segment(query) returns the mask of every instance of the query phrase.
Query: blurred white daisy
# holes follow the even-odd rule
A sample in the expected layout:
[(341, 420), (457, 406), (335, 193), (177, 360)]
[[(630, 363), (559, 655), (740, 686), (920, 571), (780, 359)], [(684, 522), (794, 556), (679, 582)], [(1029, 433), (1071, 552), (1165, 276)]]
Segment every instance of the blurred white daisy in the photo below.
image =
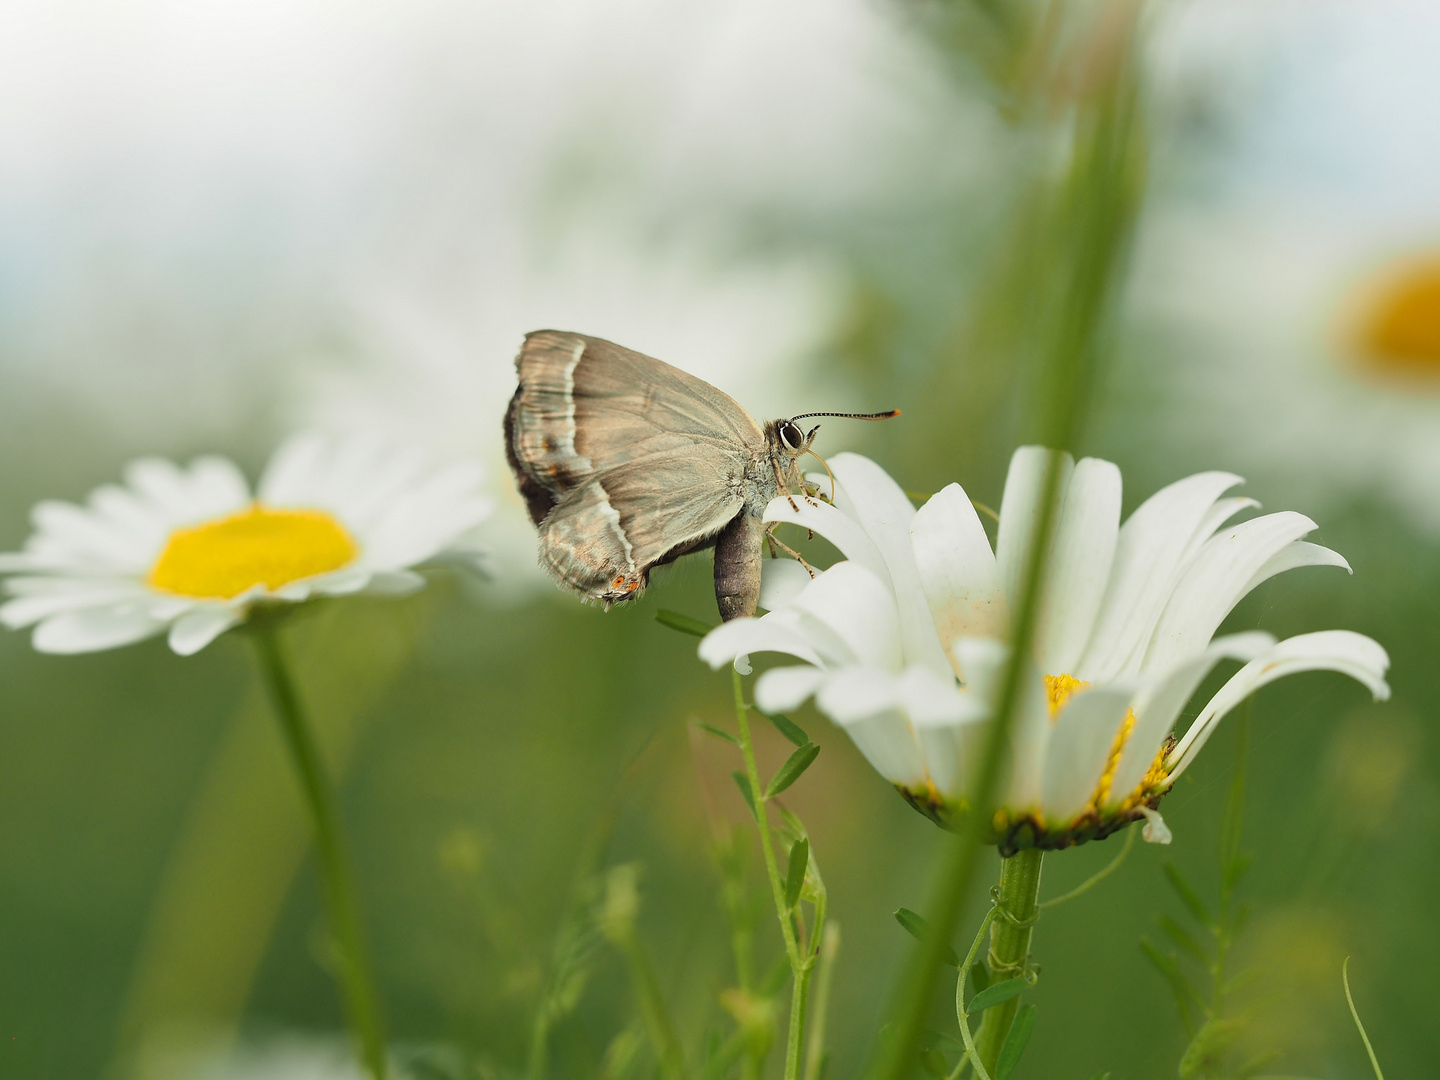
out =
[(166, 632), (172, 650), (190, 656), (245, 618), (257, 604), (300, 603), (314, 596), (412, 592), (424, 584), (412, 568), (454, 544), (489, 515), (491, 501), (482, 491), (483, 471), (468, 463), (435, 468), (420, 454), (361, 439), (329, 441), (307, 436), (292, 440), (276, 451), (253, 495), (239, 468), (222, 457), (200, 457), (185, 468), (157, 457), (133, 461), (124, 471), (125, 484), (96, 488), (83, 507), (53, 500), (37, 504), (32, 514), (34, 531), (22, 552), (0, 555), (11, 599), (0, 608), (0, 621), (12, 629), (34, 625), (33, 644), (42, 652), (77, 653), (118, 647)]
[[(1291, 672), (1320, 669), (1338, 670), (1364, 683), (1377, 698), (1388, 697), (1386, 652), (1370, 638), (1344, 630), (1305, 634), (1280, 642), (1260, 631), (1212, 638), (1221, 622), (1251, 589), (1277, 573), (1305, 565), (1349, 567), (1337, 553), (1301, 540), (1316, 524), (1297, 512), (1280, 512), (1226, 525), (1254, 501), (1225, 495), (1241, 478), (1221, 471), (1197, 474), (1163, 488), (1120, 524), (1121, 476), (1110, 462), (1065, 456), (1041, 608), (992, 837), (1006, 854), (1023, 847), (1062, 847), (1096, 838), (1145, 816), (1147, 840), (1170, 839), (1155, 807), (1228, 711), (1261, 686)], [(994, 553), (967, 493), (953, 483), (916, 511), (900, 487), (872, 461), (849, 453), (834, 458), (834, 505), (772, 502), (766, 520), (794, 522), (825, 536), (848, 558), (811, 580), (793, 563), (768, 564), (763, 617), (731, 620), (701, 642), (700, 655), (714, 667), (766, 650), (788, 654), (806, 663), (767, 670), (755, 683), (755, 703), (766, 712), (790, 710), (808, 698), (847, 732), (872, 764), (919, 810), (947, 825), (967, 809), (973, 766), (1008, 650), (1010, 614), (1036, 526), (1048, 451), (1027, 446), (1016, 452), (1007, 477)], [(1171, 732), (1182, 709), (1214, 666), (1224, 658), (1249, 662), (1225, 684), (1177, 743)]]

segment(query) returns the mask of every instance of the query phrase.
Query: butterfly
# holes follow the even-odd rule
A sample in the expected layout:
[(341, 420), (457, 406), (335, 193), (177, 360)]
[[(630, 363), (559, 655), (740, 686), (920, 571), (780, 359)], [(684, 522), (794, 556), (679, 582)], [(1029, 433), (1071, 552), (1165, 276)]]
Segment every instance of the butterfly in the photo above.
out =
[(770, 528), (762, 521), (766, 507), (777, 496), (809, 493), (797, 460), (809, 451), (819, 425), (805, 433), (797, 421), (823, 415), (883, 420), (899, 411), (874, 414), (812, 413), (759, 424), (733, 399), (711, 385), (668, 364), (601, 339), (568, 332), (542, 330), (528, 334), (516, 359), (518, 385), (504, 419), (507, 459), (539, 535), (539, 560), (561, 585), (608, 606), (629, 600), (643, 592), (652, 570), (691, 552), (713, 547), (715, 596), (722, 620), (755, 614), (759, 598), (763, 547)]

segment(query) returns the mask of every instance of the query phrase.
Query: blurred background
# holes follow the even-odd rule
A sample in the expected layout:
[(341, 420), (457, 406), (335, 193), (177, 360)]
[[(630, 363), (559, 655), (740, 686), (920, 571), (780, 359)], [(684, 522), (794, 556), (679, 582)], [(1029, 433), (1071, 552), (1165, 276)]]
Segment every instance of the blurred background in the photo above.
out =
[[(1023, 343), (1054, 250), (1035, 204), (1063, 167), (1118, 5), (1093, 0), (1043, 53), (1060, 59), (1039, 76), (992, 3), (834, 0), (395, 2), (16, 2), (0, 10), (0, 550), (20, 547), (37, 499), (81, 499), (134, 455), (224, 452), (256, 472), (276, 441), (295, 430), (372, 430), (487, 462), (503, 508), (486, 527), (486, 577), (444, 570), (415, 598), (316, 607), (292, 631), (304, 688), (335, 763), (393, 1034), (423, 1075), (516, 1076), (585, 851), (642, 864), (640, 932), (688, 1042), (731, 1029), (717, 998), (732, 981), (716, 847), (743, 818), (727, 746), (695, 734), (694, 721), (725, 722), (729, 685), (694, 659), (694, 642), (653, 622), (660, 607), (714, 620), (708, 555), (659, 573), (644, 601), (606, 614), (561, 594), (535, 569), (532, 533), (505, 470), (499, 429), (521, 335), (548, 326), (606, 336), (712, 380), (761, 417), (824, 409), (904, 409), (886, 426), (826, 422), (818, 447), (868, 452), (916, 493), (959, 479), (976, 499), (998, 506), (1005, 465), (1044, 402)], [(1342, 626), (1371, 634), (1391, 651), (1394, 700), (1378, 707), (1338, 675), (1305, 675), (1262, 691), (1252, 710), (1245, 844), (1255, 855), (1237, 964), (1259, 972), (1244, 1002), (1243, 1050), (1277, 1075), (1368, 1076), (1339, 982), (1343, 958), (1381, 1063), (1403, 1077), (1440, 1058), (1440, 941), (1435, 667), (1440, 630), (1440, 154), (1429, 133), (1440, 84), (1440, 18), (1422, 4), (1204, 0), (1146, 8), (1135, 48), (1140, 115), (1129, 149), (1147, 164), (1077, 448), (1120, 463), (1128, 511), (1162, 484), (1202, 468), (1233, 469), (1267, 508), (1307, 512), (1356, 573), (1307, 570), (1262, 585), (1227, 624), (1287, 634)], [(187, 660), (154, 643), (83, 657), (42, 657), (10, 632), (0, 645), (0, 1075), (31, 1079), (348, 1076), (301, 808), (243, 641), (231, 636)], [(1156, 913), (1183, 914), (1160, 870), (1170, 858), (1211, 895), (1219, 821), (1235, 755), (1225, 730), (1164, 803), (1175, 845), (1139, 848), (1111, 879), (1038, 925), (1039, 1023), (1017, 1077), (1174, 1077), (1186, 1037), (1166, 988), (1139, 949)], [(798, 715), (824, 752), (786, 799), (807, 823), (844, 936), (832, 1002), (830, 1078), (858, 1076), (908, 941), (890, 912), (921, 905), (945, 837), (874, 775), (842, 734), (808, 709)], [(553, 1034), (552, 1076), (591, 1077), (636, 1012), (622, 963), (600, 950), (583, 993)], [(1118, 839), (1048, 858), (1043, 896), (1074, 886), (1114, 856)], [(755, 852), (746, 848), (761, 951), (779, 952)], [(788, 744), (763, 731), (761, 761), (778, 766)]]

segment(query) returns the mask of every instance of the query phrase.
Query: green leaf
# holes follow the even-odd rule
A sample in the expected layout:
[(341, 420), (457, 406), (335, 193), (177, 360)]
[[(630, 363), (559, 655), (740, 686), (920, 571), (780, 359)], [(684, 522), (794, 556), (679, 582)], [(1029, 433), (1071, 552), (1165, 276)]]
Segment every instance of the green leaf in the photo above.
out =
[(1186, 881), (1174, 863), (1166, 862), (1163, 868), (1165, 876), (1190, 912), (1200, 923), (1208, 928), (1214, 926), (1207, 909), (1192, 886)]
[(794, 751), (773, 777), (763, 796), (768, 800), (789, 788), (806, 770), (814, 761), (820, 750), (819, 745), (808, 743)]
[(785, 890), (786, 908), (793, 908), (799, 899), (804, 882), (809, 859), (809, 844), (807, 839), (801, 838), (790, 848)]
[(974, 997), (965, 1007), (967, 1015), (973, 1016), (987, 1008), (1010, 1000), (1016, 997), (1029, 987), (1029, 981), (1022, 977), (1015, 977), (989, 986)]
[(949, 1073), (949, 1065), (944, 1056), (937, 1049), (932, 1048), (920, 1051), (919, 1060), (922, 1067), (929, 1075), (942, 1079)]
[(702, 621), (668, 609), (661, 609), (654, 614), (656, 621), (669, 628), (685, 634), (704, 638), (714, 627)]
[(1166, 915), (1162, 914), (1157, 916), (1157, 921), (1161, 929), (1180, 950), (1202, 964), (1208, 964), (1209, 956), (1205, 949), (1175, 920)]
[(1031, 1034), (1035, 1022), (1036, 1008), (1033, 1004), (1026, 1003), (1020, 1007), (999, 1053), (996, 1064), (995, 1080), (1007, 1080), (1018, 1064)]
[(752, 791), (747, 777), (744, 773), (737, 770), (731, 774), (745, 801), (757, 821), (759, 820), (758, 810), (754, 801)]
[(969, 971), (972, 993), (977, 994), (987, 988), (989, 984), (989, 973), (988, 969), (983, 961), (976, 961), (971, 966)]
[(713, 725), (703, 722), (699, 722), (698, 727), (702, 730), (716, 737), (729, 742), (737, 746), (741, 745), (740, 741), (737, 737), (726, 731)]
[(918, 1041), (921, 1050), (934, 1048), (946, 1053), (965, 1053), (965, 1048), (963, 1042), (951, 1035), (928, 1027), (922, 1029)]
[(770, 721), (783, 736), (798, 747), (803, 747), (811, 742), (807, 733), (796, 724), (783, 715), (774, 715), (762, 714)]
[[(904, 929), (919, 941), (926, 944), (932, 943), (937, 936), (930, 924), (914, 911), (901, 907), (894, 912), (894, 917)], [(950, 945), (942, 944), (942, 960), (951, 967), (959, 968), (960, 958)]]
[(1157, 947), (1147, 940), (1141, 939), (1140, 946), (1145, 956), (1169, 984), (1175, 996), (1178, 1009), (1187, 1031), (1193, 1032), (1191, 1013), (1192, 1008), (1203, 1014), (1205, 1007), (1198, 995), (1180, 970), (1174, 958), (1161, 953)]

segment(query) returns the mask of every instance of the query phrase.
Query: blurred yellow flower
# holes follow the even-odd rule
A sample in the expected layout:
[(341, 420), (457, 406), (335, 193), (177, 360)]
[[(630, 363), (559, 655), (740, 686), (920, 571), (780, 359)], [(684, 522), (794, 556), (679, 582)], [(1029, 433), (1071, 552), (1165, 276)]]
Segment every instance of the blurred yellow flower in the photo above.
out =
[(1440, 377), (1440, 254), (1418, 259), (1408, 259), (1386, 270), (1361, 305), (1358, 344), (1361, 353), (1374, 368), (1410, 375)]
[(253, 605), (363, 592), (406, 593), (424, 585), (412, 567), (449, 547), (488, 515), (491, 501), (483, 494), (481, 470), (467, 463), (435, 469), (418, 452), (400, 452), (363, 438), (332, 442), (306, 436), (287, 442), (272, 458), (254, 496), (236, 465), (221, 457), (200, 457), (183, 468), (163, 459), (140, 459), (125, 469), (125, 484), (98, 487), (85, 506), (43, 501), (32, 513), (35, 530), (22, 552), (0, 555), (0, 573), (12, 574), (6, 585), (13, 598), (0, 607), (0, 622), (13, 629), (34, 625), (34, 646), (43, 652), (76, 653), (117, 647), (168, 631), (169, 645), (178, 653), (189, 656), (247, 617)]

